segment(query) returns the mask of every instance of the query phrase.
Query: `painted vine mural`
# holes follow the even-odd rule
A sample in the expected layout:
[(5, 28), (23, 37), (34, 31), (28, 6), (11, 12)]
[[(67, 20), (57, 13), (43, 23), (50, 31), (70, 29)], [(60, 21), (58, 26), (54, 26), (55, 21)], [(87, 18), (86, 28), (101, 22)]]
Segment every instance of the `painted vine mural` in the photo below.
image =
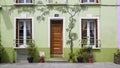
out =
[(33, 6), (35, 5), (29, 6), (22, 6), (24, 5), (20, 6), (19, 5), (15, 6), (12, 6), (9, 10), (9, 14), (11, 15), (15, 10), (18, 11), (19, 14), (23, 12), (27, 12), (31, 14), (33, 14), (37, 11), (38, 11), (42, 14), (40, 15), (38, 15), (36, 19), (37, 19), (38, 22), (44, 21), (46, 16), (50, 14), (50, 10), (51, 11), (55, 10), (60, 12), (64, 14), (68, 14), (69, 18), (69, 24), (66, 30), (68, 32), (69, 36), (68, 35), (69, 39), (67, 42), (68, 45), (69, 43), (71, 52), (73, 52), (73, 44), (74, 46), (73, 41), (76, 40), (78, 38), (76, 33), (72, 32), (73, 28), (75, 27), (76, 19), (73, 17), (82, 11), (84, 11), (86, 8), (86, 6), (80, 6), (79, 4), (77, 5), (66, 5), (62, 6), (58, 5), (56, 6), (50, 5), (46, 6), (48, 5), (42, 5), (44, 4), (40, 1), (39, 1), (36, 3), (41, 5), (35, 6), (37, 5)]
[(82, 11), (86, 10), (87, 7), (82, 5), (82, 6), (78, 4), (74, 5), (54, 5), (56, 6), (52, 5), (45, 5), (41, 2), (43, 1), (39, 1), (38, 0), (37, 5), (26, 6), (22, 5), (23, 6), (19, 5), (21, 6), (18, 5), (14, 6), (14, 5), (9, 8), (9, 12), (8, 12), (11, 16), (13, 12), (14, 14), (14, 11), (17, 11), (18, 13), (19, 14), (23, 12), (28, 12), (29, 14), (33, 14), (33, 16), (35, 12), (40, 12), (41, 14), (36, 17), (36, 20), (39, 22), (41, 22), (45, 20), (46, 16), (48, 16), (50, 13), (50, 11), (57, 11), (63, 14), (67, 14), (67, 15), (69, 19), (69, 23), (67, 28), (66, 29), (67, 33), (68, 31), (68, 35), (69, 41), (68, 39), (66, 43), (70, 45), (70, 50), (71, 52), (69, 53), (73, 53), (73, 48), (74, 42), (77, 38), (78, 39), (77, 33), (76, 33), (72, 31), (75, 26), (76, 21), (75, 16), (81, 12)]

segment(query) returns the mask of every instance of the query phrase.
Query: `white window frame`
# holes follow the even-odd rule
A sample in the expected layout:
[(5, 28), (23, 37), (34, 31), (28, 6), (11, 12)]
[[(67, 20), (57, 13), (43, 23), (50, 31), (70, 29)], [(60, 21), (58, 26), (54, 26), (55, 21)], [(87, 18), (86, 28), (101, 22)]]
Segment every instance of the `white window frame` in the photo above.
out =
[[(24, 44), (24, 47), (16, 47), (16, 41), (15, 43), (16, 37), (16, 20), (18, 19), (22, 20), (23, 19), (31, 19), (32, 21), (32, 40), (34, 40), (34, 24), (33, 17), (15, 17), (14, 20), (14, 48), (17, 49), (28, 48), (26, 46), (28, 45)], [(19, 45), (18, 44), (18, 46), (19, 46)]]
[(34, 0), (32, 0), (32, 3), (27, 3), (26, 0), (24, 0), (24, 3), (18, 3), (20, 2), (16, 3), (16, 0), (15, 1), (15, 3), (13, 4), (18, 5), (34, 5)]
[(2, 8), (1, 4), (0, 7), (1, 8)]
[(98, 34), (100, 34), (99, 30), (100, 32), (99, 25), (99, 17), (80, 17), (80, 26), (79, 24), (80, 29), (79, 27), (80, 33), (79, 32), (80, 36), (80, 48), (82, 45), (82, 38), (81, 31), (82, 33), (81, 28), (82, 19), (92, 19), (90, 20), (95, 19), (97, 19), (97, 23), (98, 27), (97, 26), (98, 31), (97, 29), (98, 35), (97, 34), (98, 38), (98, 47), (95, 46), (97, 45), (93, 45), (92, 48), (95, 49), (100, 49), (101, 45), (100, 35)]
[[(26, 37), (26, 30), (28, 30), (26, 29), (26, 20), (21, 21), (23, 22), (24, 27), (23, 27), (23, 31), (25, 32), (23, 33), (23, 45), (26, 45), (27, 43), (26, 41), (27, 40), (27, 37)], [(19, 35), (18, 35), (18, 39), (19, 39)], [(18, 30), (19, 30), (19, 27), (18, 27)], [(20, 19), (19, 19), (20, 20)], [(18, 33), (19, 34), (19, 33)], [(18, 43), (19, 43), (19, 42)]]
[[(50, 4), (49, 0), (47, 0), (47, 4), (45, 5), (66, 5), (68, 0), (65, 0), (64, 2), (60, 2), (62, 1), (56, 3), (52, 2)], [(53, 0), (53, 1), (54, 1), (55, 0)]]
[(87, 0), (87, 2), (83, 2), (83, 4), (81, 1), (83, 0), (80, 0), (80, 3), (82, 5), (87, 5), (85, 4), (92, 5), (96, 5), (94, 4), (99, 5), (100, 4), (100, 0), (98, 0), (98, 3), (96, 3), (96, 0), (93, 1), (95, 2), (90, 2), (90, 0)]

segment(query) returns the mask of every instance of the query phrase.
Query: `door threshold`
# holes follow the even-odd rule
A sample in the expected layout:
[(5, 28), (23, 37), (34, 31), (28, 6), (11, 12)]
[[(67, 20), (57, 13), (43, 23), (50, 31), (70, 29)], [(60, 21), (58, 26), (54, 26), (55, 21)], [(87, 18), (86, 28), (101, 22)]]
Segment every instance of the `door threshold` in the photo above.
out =
[(54, 58), (63, 58), (63, 54), (51, 54), (51, 56), (49, 57)]

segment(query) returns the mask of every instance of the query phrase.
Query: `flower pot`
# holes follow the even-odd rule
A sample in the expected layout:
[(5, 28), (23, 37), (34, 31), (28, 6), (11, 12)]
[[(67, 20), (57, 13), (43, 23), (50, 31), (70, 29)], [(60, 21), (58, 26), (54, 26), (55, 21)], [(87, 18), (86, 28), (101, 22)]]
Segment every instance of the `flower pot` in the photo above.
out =
[(82, 63), (83, 62), (83, 58), (81, 57), (77, 57), (77, 59), (78, 63)]
[(40, 57), (40, 63), (44, 63), (45, 62), (44, 57)]
[(33, 63), (33, 57), (29, 56), (31, 57), (28, 57), (27, 59), (29, 63)]
[(89, 57), (88, 59), (88, 63), (93, 63), (93, 58)]
[(120, 64), (120, 54), (114, 54), (114, 63), (119, 64)]

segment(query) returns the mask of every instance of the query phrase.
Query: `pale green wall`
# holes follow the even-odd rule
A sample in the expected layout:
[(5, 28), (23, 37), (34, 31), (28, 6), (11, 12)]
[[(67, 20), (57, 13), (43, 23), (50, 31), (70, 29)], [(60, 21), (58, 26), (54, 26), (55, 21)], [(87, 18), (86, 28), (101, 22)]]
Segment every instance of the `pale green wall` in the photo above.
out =
[[(117, 4), (117, 0), (101, 0), (101, 5), (95, 6), (96, 5), (90, 6), (86, 6), (89, 8), (84, 11), (83, 11), (78, 15), (75, 16), (76, 20), (77, 20), (75, 28), (74, 27), (73, 32), (76, 32), (78, 35), (79, 36), (80, 31), (79, 29), (80, 17), (85, 17), (88, 15), (86, 14), (91, 14), (95, 17), (99, 17), (100, 21), (99, 25), (101, 45), (101, 49), (96, 51), (95, 53), (96, 57), (95, 56), (96, 61), (113, 61), (113, 54), (115, 51), (115, 47), (116, 49), (118, 45), (117, 43), (117, 39), (118, 35), (117, 30), (118, 30), (117, 23), (117, 6), (110, 6), (111, 5), (115, 5)], [(12, 61), (13, 57), (11, 54), (14, 49), (13, 50), (14, 42), (14, 17), (22, 16), (20, 15), (22, 14), (18, 13), (17, 9), (13, 10), (13, 11), (10, 16), (8, 11), (14, 3), (13, 4), (13, 0), (0, 0), (1, 6), (2, 4), (2, 9), (0, 9), (1, 18), (1, 22), (0, 26), (1, 32), (2, 38), (1, 36), (3, 46), (6, 47), (6, 52)], [(48, 47), (48, 17), (53, 17), (54, 13), (58, 13), (60, 12), (55, 11), (51, 11), (50, 14), (45, 17), (45, 21), (41, 21), (40, 24), (37, 20), (36, 17), (42, 13), (36, 10), (35, 14), (31, 14), (27, 13), (27, 16), (33, 17), (34, 25), (34, 35), (35, 43), (38, 48), (41, 48), (38, 50), (42, 50), (46, 52), (47, 53), (47, 57), (48, 59), (50, 55)], [(65, 17), (65, 26), (67, 27), (69, 18), (68, 20), (69, 15), (68, 14), (64, 14), (60, 13), (60, 18), (61, 17)], [(66, 46), (65, 48), (67, 49), (64, 49), (65, 57), (67, 60), (68, 53), (67, 53), (69, 49), (66, 48), (69, 48), (69, 45), (64, 45)], [(78, 0), (69, 0), (69, 2), (68, 3), (73, 5), (79, 2)], [(75, 48), (79, 46), (79, 39), (74, 42), (75, 45), (74, 46)], [(65, 35), (66, 40), (68, 39), (67, 35), (68, 37), (67, 31)], [(36, 3), (40, 0), (35, 0), (35, 4), (38, 4)], [(104, 58), (103, 55), (106, 55), (106, 59), (102, 59)], [(107, 58), (107, 53), (108, 53), (110, 57)], [(46, 2), (45, 1), (47, 0), (43, 0), (45, 5)], [(9, 51), (10, 48), (11, 52), (7, 52)], [(105, 5), (109, 5), (109, 6), (105, 6)], [(23, 13), (25, 13), (24, 10)], [(37, 7), (36, 5), (35, 7)]]

